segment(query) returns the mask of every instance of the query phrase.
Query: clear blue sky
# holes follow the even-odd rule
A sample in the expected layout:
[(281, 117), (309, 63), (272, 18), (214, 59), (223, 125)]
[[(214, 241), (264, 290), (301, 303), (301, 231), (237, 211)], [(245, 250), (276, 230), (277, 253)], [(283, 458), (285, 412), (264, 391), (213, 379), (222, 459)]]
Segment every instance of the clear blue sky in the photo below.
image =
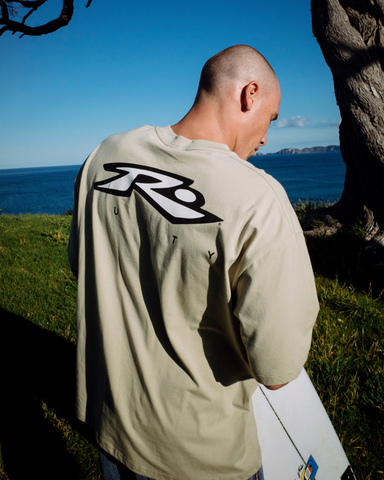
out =
[[(85, 8), (86, 0), (75, 0), (75, 13), (69, 25), (49, 35), (20, 38), (7, 32), (0, 38), (1, 81), (0, 108), (0, 168), (80, 164), (100, 141), (111, 134), (144, 125), (170, 125), (177, 122), (189, 109), (194, 99), (202, 66), (208, 58), (224, 48), (236, 44), (248, 44), (259, 50), (268, 60), (276, 72), (281, 83), (282, 97), (279, 119), (269, 130), (267, 145), (261, 149), (262, 153), (275, 152), (285, 147), (299, 148), (338, 144), (339, 111), (335, 101), (332, 77), (312, 32), (309, 0), (281, 0), (238, 2), (231, 0), (197, 0), (186, 2), (170, 0), (166, 2), (117, 0), (112, 2), (94, 0), (89, 8)], [(42, 11), (31, 16), (28, 23), (44, 23), (61, 9), (61, 0), (49, 0)]]

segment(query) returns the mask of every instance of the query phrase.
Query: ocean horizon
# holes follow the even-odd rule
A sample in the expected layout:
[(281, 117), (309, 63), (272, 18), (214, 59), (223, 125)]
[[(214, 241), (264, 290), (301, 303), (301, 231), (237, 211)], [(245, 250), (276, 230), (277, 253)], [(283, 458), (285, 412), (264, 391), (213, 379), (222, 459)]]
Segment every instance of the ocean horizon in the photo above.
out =
[[(81, 165), (0, 169), (0, 214), (63, 214), (73, 208), (73, 197), (74, 181)], [(341, 153), (326, 153), (292, 154), (263, 155), (251, 157), (248, 161), (258, 168), (264, 170), (278, 180), (284, 187), (291, 202), (295, 203), (311, 199), (315, 201), (323, 200), (332, 202), (340, 198), (343, 190), (345, 174), (345, 165)]]

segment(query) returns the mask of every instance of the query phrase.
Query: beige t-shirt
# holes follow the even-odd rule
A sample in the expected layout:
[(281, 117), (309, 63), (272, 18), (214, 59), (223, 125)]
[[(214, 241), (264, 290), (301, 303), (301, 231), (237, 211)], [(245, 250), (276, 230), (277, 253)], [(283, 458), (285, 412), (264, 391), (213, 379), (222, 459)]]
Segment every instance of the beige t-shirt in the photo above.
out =
[(75, 205), (69, 247), (69, 262), (78, 273), (78, 292), (77, 415), (94, 428), (101, 447), (137, 473), (159, 480), (246, 480), (260, 468), (261, 457), (250, 399), (259, 382), (268, 385), (282, 384), (297, 378), (306, 360), (318, 307), (313, 275), (303, 235), (295, 214), (281, 185), (271, 177), (240, 158), (225, 145), (201, 140), (192, 141), (174, 134), (170, 127), (145, 127), (111, 136), (99, 145), (86, 161), (76, 180)]

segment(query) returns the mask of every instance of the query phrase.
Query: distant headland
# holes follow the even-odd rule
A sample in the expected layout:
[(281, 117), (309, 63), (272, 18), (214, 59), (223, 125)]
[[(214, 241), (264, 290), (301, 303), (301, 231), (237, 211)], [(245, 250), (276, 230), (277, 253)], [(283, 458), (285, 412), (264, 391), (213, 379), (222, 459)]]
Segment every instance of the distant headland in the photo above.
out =
[(305, 148), (301, 150), (300, 149), (292, 148), (285, 148), (275, 153), (268, 153), (264, 154), (260, 152), (257, 152), (256, 155), (274, 155), (285, 154), (283, 155), (292, 154), (298, 154), (319, 153), (340, 152), (340, 146), (335, 145), (331, 145), (326, 147), (317, 146), (309, 148)]

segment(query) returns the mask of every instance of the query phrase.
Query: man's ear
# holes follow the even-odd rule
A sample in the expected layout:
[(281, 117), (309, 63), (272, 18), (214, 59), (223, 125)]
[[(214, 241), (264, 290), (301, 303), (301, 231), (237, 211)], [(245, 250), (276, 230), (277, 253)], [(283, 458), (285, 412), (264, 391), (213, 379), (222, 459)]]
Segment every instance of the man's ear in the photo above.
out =
[(258, 93), (259, 87), (257, 82), (256, 81), (252, 81), (243, 88), (241, 96), (241, 108), (243, 112), (249, 111), (252, 109), (253, 105), (254, 102)]

